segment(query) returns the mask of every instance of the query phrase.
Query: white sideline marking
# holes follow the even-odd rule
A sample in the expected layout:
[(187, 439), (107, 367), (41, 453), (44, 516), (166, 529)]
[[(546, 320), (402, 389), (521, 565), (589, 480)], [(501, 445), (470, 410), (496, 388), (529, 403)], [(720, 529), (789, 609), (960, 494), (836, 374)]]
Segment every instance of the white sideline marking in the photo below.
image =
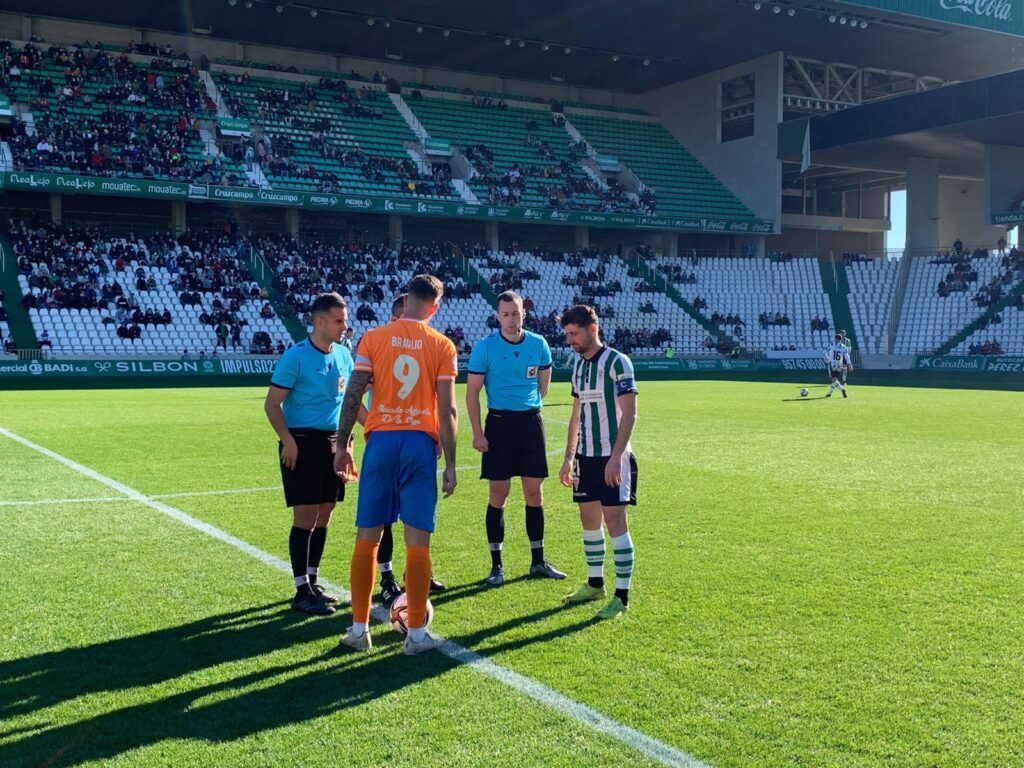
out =
[[(91, 497), (64, 499), (17, 500), (0, 501), (0, 507), (77, 504), (82, 503), (110, 503), (125, 502), (134, 500), (123, 496)], [(148, 495), (147, 498), (156, 500), (167, 499), (203, 497), (209, 497), (223, 495), (237, 495), (260, 492), (281, 491), (281, 486), (270, 486), (202, 491), (182, 492)], [(457, 466), (457, 472), (468, 471), (477, 469), (479, 465)], [(560, 453), (559, 449), (547, 452), (548, 456)], [(437, 474), (441, 475), (444, 469), (439, 469)], [(0, 430), (5, 434), (12, 436), (5, 430)]]
[[(67, 499), (57, 499), (0, 501), (0, 507), (17, 506), (52, 505), (86, 503), (100, 503), (123, 502), (132, 500), (123, 496), (95, 497), (87, 497)], [(157, 494), (149, 495), (149, 499), (160, 499), (215, 496), (222, 495), (231, 495), (280, 490), (280, 486), (268, 486), (247, 488)]]
[(91, 497), (67, 499), (18, 500), (8, 501), (0, 501), (0, 507), (48, 505), (88, 503), (99, 503), (124, 502), (131, 501), (123, 496), (109, 497)]
[[(453, 660), (460, 662), (536, 701), (632, 748), (659, 763), (676, 768), (712, 768), (708, 764), (691, 755), (619, 722), (536, 681), (486, 658), (447, 639), (438, 650)], [(263, 563), (291, 575), (291, 566), (286, 561), (247, 542), (83, 465), (0, 427), (0, 434), (122, 494), (128, 500), (135, 501), (222, 542), (242, 551)], [(372, 614), (380, 622), (389, 622), (388, 611), (376, 606)], [(341, 586), (324, 581), (326, 585), (337, 591), (347, 602), (351, 594)]]
[(162, 494), (155, 494), (148, 497), (155, 499), (185, 498), (190, 497), (198, 497), (222, 495), (234, 495), (258, 492), (277, 491), (281, 491), (281, 485), (269, 486), (245, 488), (203, 491), (185, 492)]

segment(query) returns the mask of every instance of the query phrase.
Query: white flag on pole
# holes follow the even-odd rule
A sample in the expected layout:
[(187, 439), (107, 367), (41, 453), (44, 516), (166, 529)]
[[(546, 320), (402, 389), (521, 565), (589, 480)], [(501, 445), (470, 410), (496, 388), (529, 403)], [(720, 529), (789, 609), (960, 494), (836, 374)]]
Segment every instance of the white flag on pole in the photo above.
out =
[(802, 174), (806, 172), (810, 166), (811, 162), (810, 126), (810, 122), (808, 118), (806, 125), (806, 128), (803, 142), (802, 151), (801, 168), (800, 173)]

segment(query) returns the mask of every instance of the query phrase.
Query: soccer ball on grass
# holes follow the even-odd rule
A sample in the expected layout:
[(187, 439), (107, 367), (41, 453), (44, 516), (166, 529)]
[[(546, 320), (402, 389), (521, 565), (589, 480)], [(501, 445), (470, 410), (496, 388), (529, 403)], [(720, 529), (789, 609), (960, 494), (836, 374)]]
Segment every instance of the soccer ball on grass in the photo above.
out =
[(809, 394), (809, 390), (806, 388), (801, 388), (800, 392), (799, 393), (801, 397), (807, 397)]
[[(398, 634), (404, 637), (408, 634), (407, 616), (408, 612), (407, 595), (403, 592), (392, 604), (390, 610), (390, 619), (393, 627)], [(426, 608), (427, 612), (424, 627), (429, 627), (432, 621), (434, 613), (433, 605), (428, 599)]]

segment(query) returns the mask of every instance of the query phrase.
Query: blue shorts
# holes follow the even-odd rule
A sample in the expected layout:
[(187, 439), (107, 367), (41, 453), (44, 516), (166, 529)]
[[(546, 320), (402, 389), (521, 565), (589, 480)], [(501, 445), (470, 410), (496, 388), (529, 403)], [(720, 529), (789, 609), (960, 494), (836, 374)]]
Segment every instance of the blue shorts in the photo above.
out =
[(374, 431), (368, 437), (360, 470), (356, 525), (362, 529), (391, 524), (399, 520), (411, 527), (430, 532), (434, 532), (437, 500), (437, 447), (432, 437), (421, 431), (404, 430), (400, 431)]

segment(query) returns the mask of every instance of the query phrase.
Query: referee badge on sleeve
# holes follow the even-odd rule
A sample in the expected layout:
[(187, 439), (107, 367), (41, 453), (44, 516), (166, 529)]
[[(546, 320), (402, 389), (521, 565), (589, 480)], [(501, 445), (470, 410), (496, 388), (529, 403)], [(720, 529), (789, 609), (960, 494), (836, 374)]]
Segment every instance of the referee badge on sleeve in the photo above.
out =
[(537, 378), (538, 372), (538, 366), (528, 366), (526, 375), (528, 379), (532, 379)]

